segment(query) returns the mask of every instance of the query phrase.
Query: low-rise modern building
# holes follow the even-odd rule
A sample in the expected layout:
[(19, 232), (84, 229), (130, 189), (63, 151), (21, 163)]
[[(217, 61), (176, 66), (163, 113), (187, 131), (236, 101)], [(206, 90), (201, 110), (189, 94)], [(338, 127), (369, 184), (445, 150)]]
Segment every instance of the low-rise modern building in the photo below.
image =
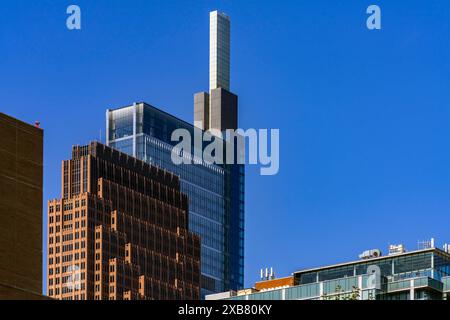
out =
[(443, 249), (436, 248), (433, 240), (426, 246), (414, 251), (406, 252), (403, 246), (391, 246), (389, 255), (383, 257), (378, 250), (368, 250), (360, 256), (361, 260), (294, 272), (290, 277), (278, 279), (266, 279), (256, 283), (254, 288), (237, 291), (230, 291), (215, 295), (206, 296), (210, 300), (350, 300), (447, 300), (450, 296), (450, 255), (447, 244)]

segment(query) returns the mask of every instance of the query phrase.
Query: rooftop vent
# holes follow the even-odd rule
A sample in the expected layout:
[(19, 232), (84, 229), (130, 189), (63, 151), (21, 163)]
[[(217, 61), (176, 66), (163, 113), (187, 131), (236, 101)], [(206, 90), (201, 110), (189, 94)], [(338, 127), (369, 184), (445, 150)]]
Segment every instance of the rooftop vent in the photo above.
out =
[(389, 255), (393, 255), (405, 253), (406, 251), (406, 249), (404, 245), (402, 244), (399, 244), (395, 245), (390, 245), (389, 248)]
[(359, 257), (359, 258), (364, 260), (376, 258), (380, 257), (382, 254), (380, 250), (378, 249), (370, 249), (372, 250), (367, 250), (360, 254)]

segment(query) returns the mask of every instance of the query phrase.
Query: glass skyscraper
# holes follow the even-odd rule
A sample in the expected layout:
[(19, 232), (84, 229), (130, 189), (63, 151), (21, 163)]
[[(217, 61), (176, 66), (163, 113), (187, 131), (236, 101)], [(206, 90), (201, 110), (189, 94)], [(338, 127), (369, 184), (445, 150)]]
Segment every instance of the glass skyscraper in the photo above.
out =
[(237, 290), (243, 288), (244, 254), (244, 165), (225, 165), (207, 164), (200, 159), (194, 158), (193, 164), (185, 164), (177, 165), (172, 162), (171, 155), (172, 149), (178, 142), (171, 141), (171, 136), (173, 131), (180, 128), (188, 130), (193, 138), (195, 134), (202, 134), (201, 129), (196, 128), (192, 125), (145, 103), (139, 103), (113, 110), (107, 110), (106, 119), (107, 132), (106, 143), (109, 146), (164, 169), (180, 176), (181, 184), (181, 191), (187, 194), (189, 199), (189, 230), (201, 236), (201, 274), (202, 297), (208, 294), (230, 290)]

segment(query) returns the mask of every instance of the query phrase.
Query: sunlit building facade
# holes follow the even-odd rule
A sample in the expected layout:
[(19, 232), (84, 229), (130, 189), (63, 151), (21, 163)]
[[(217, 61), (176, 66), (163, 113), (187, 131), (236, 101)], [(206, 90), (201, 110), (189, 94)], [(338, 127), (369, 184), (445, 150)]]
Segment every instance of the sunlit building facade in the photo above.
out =
[(200, 92), (194, 95), (194, 123), (190, 124), (152, 106), (145, 103), (136, 103), (130, 106), (107, 111), (106, 117), (107, 145), (181, 176), (181, 191), (187, 193), (189, 200), (189, 228), (201, 237), (202, 298), (208, 294), (230, 290), (237, 290), (243, 288), (244, 278), (244, 184), (245, 174), (244, 165), (227, 164), (221, 165), (205, 163), (198, 155), (203, 153), (203, 144), (197, 145), (192, 141), (192, 154), (184, 154), (193, 159), (193, 164), (174, 165), (171, 158), (172, 148), (178, 143), (171, 140), (172, 133), (177, 129), (187, 129), (194, 141), (194, 136), (199, 135), (201, 142), (203, 132), (213, 129), (215, 133), (238, 128), (238, 97), (230, 91), (230, 18), (222, 12), (214, 11), (210, 13), (210, 68), (209, 73), (210, 87), (208, 92)]
[[(172, 149), (178, 142), (171, 140), (172, 132), (177, 129), (185, 129), (189, 131), (192, 137), (199, 134), (201, 139), (202, 131), (190, 124), (152, 106), (144, 103), (137, 103), (130, 106), (108, 111), (106, 115), (107, 135), (107, 145), (158, 167), (163, 168), (180, 176), (181, 191), (188, 195), (189, 203), (189, 230), (199, 235), (201, 239), (201, 274), (202, 296), (216, 292), (241, 289), (243, 285), (244, 251), (244, 165), (219, 165), (206, 163), (201, 159), (189, 155), (193, 160), (192, 164), (175, 165), (171, 157)], [(192, 152), (197, 147), (192, 140)]]
[(196, 300), (200, 298), (200, 238), (188, 230), (188, 202), (186, 194), (182, 193), (178, 176), (94, 141), (87, 146), (75, 146), (72, 151), (72, 159), (62, 162), (62, 197), (48, 202), (48, 296), (63, 300)]

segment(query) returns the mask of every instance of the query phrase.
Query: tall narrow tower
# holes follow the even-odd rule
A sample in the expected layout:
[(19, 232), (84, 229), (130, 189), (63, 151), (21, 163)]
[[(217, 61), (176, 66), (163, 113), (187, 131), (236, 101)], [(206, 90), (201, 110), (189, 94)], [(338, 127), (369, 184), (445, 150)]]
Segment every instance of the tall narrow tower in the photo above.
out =
[(230, 90), (230, 18), (224, 14), (217, 11), (210, 12), (210, 91), (219, 88)]
[(204, 130), (214, 129), (222, 131), (229, 129), (237, 129), (237, 110), (238, 100), (237, 96), (230, 92), (230, 18), (226, 15), (217, 11), (210, 12), (210, 88), (209, 93), (201, 92), (194, 95), (194, 125)]
[[(210, 14), (210, 85), (209, 92), (201, 92), (194, 95), (194, 125), (205, 131), (214, 129), (222, 132), (228, 129), (238, 129), (238, 97), (230, 91), (230, 18), (226, 15), (213, 10)], [(243, 287), (244, 279), (244, 241), (245, 201), (245, 165), (225, 163), (221, 166), (225, 171), (223, 191), (226, 200), (225, 211), (226, 231), (223, 238), (224, 260), (210, 270), (210, 256), (202, 257), (202, 280), (202, 292), (215, 292), (223, 282), (225, 288), (232, 290), (238, 290)], [(225, 270), (223, 281), (218, 281), (217, 276), (213, 282), (211, 270), (216, 269), (218, 265), (223, 265)], [(216, 135), (216, 130), (210, 132)], [(217, 285), (213, 288), (214, 281)], [(202, 234), (202, 239), (206, 238)], [(206, 234), (215, 234), (216, 232)]]

